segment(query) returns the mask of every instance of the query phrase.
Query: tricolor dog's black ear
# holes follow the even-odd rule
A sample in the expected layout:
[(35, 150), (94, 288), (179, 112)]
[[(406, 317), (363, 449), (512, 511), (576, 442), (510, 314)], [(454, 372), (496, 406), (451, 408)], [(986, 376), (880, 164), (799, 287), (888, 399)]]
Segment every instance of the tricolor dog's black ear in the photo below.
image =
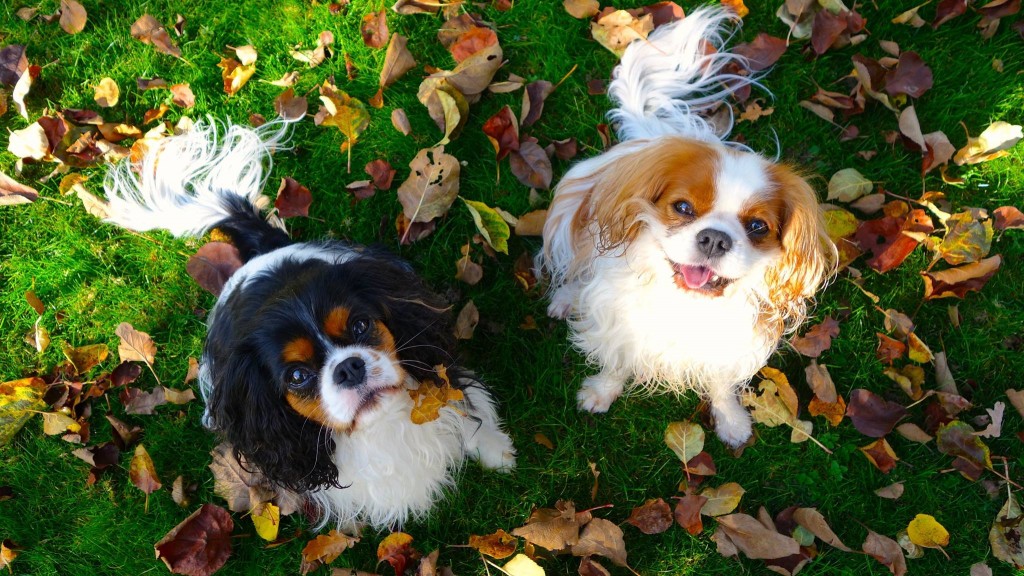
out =
[(239, 461), (254, 467), (273, 483), (298, 492), (333, 486), (338, 487), (338, 470), (334, 462), (333, 432), (293, 411), (287, 404), (279, 377), (260, 361), (268, 351), (262, 349), (245, 296), (236, 293), (220, 306), (210, 327), (204, 354), (204, 361), (210, 382), (210, 396), (207, 400), (207, 424), (230, 442)]
[(418, 380), (433, 380), (437, 378), (435, 367), (439, 365), (448, 367), (455, 363), (455, 340), (452, 328), (452, 317), (450, 308), (438, 295), (431, 291), (406, 263), (393, 256), (366, 255), (351, 262), (351, 272), (358, 280), (355, 289), (364, 301), (380, 306), (385, 324), (394, 337), (399, 361), (403, 368)]

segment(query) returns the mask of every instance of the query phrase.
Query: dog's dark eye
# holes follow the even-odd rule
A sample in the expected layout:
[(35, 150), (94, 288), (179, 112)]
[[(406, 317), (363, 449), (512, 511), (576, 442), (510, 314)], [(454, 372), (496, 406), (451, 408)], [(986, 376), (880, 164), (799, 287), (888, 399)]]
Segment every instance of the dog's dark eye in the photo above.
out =
[(673, 204), (673, 208), (678, 214), (691, 217), (695, 216), (695, 212), (693, 206), (690, 202), (686, 201), (679, 201)]
[(760, 219), (752, 219), (746, 223), (746, 231), (748, 236), (756, 238), (764, 237), (769, 231), (769, 227), (767, 223)]
[(364, 319), (358, 319), (353, 322), (350, 328), (350, 331), (353, 336), (357, 337), (361, 336), (367, 332), (369, 328), (369, 322)]
[(316, 376), (309, 370), (305, 368), (295, 368), (287, 374), (286, 380), (289, 387), (295, 389), (303, 388), (315, 380)]

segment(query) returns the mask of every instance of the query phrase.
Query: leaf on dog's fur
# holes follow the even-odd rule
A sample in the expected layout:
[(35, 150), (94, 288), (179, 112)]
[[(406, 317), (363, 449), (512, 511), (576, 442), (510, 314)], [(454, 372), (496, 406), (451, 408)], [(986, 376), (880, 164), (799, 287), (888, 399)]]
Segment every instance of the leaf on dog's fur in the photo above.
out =
[(434, 366), (441, 384), (429, 380), (420, 382), (418, 388), (407, 390), (414, 403), (411, 415), (411, 421), (416, 424), (422, 424), (436, 420), (440, 417), (440, 409), (452, 403), (464, 400), (464, 392), (451, 386), (445, 366)]
[(208, 576), (221, 568), (230, 556), (232, 551), (231, 534), (234, 524), (230, 514), (222, 508), (211, 504), (206, 504), (175, 527), (162, 539), (154, 545), (156, 556), (162, 560), (173, 573)]

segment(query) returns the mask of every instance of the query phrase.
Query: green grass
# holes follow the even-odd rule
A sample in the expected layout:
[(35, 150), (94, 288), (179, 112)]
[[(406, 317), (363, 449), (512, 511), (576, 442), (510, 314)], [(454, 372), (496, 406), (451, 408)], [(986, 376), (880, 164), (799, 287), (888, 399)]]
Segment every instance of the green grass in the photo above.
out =
[[(419, 67), (387, 90), (384, 110), (371, 110), (371, 124), (353, 150), (353, 174), (346, 174), (340, 133), (304, 122), (295, 133), (295, 151), (277, 156), (272, 177), (292, 176), (314, 191), (311, 217), (288, 222), (298, 240), (329, 236), (387, 245), (416, 264), (417, 270), (458, 308), (471, 298), (481, 311), (481, 326), (463, 348), (464, 358), (495, 390), (519, 452), (518, 470), (506, 477), (466, 466), (455, 492), (425, 521), (405, 526), (423, 552), (442, 547), (441, 558), (459, 574), (486, 573), (475, 553), (459, 547), (469, 536), (522, 525), (532, 508), (571, 498), (581, 508), (613, 503), (615, 508), (597, 513), (618, 523), (647, 498), (675, 496), (682, 473), (661, 438), (667, 422), (695, 418), (699, 399), (662, 397), (618, 402), (607, 416), (584, 415), (574, 408), (574, 392), (589, 369), (567, 344), (565, 326), (544, 317), (545, 301), (518, 288), (512, 273), (515, 256), (539, 249), (538, 240), (512, 237), (508, 257), (483, 257), (484, 281), (472, 287), (454, 281), (455, 262), (475, 231), (467, 210), (458, 202), (433, 235), (412, 246), (399, 246), (393, 224), (400, 207), (393, 191), (353, 205), (342, 185), (365, 177), (360, 168), (372, 159), (385, 158), (398, 170), (396, 185), (408, 175), (407, 161), (441, 136), (416, 99)], [(143, 0), (108, 2), (85, 0), (90, 20), (81, 35), (68, 36), (55, 24), (24, 23), (9, 10), (0, 16), (0, 44), (25, 43), (30, 61), (44, 68), (27, 101), (32, 121), (49, 109), (93, 108), (92, 87), (108, 75), (123, 89), (120, 104), (101, 113), (109, 120), (135, 121), (166, 98), (166, 91), (137, 92), (136, 76), (191, 83), (197, 105), (186, 114), (244, 121), (254, 112), (271, 118), (278, 88), (262, 82), (299, 69), (298, 93), (308, 93), (332, 74), (343, 90), (365, 102), (375, 91), (384, 51), (364, 48), (357, 29), (363, 15), (391, 2), (354, 2), (345, 13), (331, 16), (326, 5), (294, 0), (244, 2)], [(184, 263), (202, 242), (176, 240), (163, 233), (136, 235), (97, 222), (73, 196), (60, 197), (56, 179), (37, 184), (54, 166), (28, 165), (19, 180), (37, 186), (44, 197), (33, 204), (0, 209), (0, 382), (47, 370), (62, 361), (60, 346), (104, 342), (116, 349), (115, 327), (123, 320), (151, 334), (159, 347), (155, 368), (164, 383), (178, 387), (203, 344), (205, 311), (214, 301), (185, 274)], [(865, 43), (809, 60), (793, 45), (764, 82), (775, 95), (773, 115), (737, 129), (755, 149), (783, 156), (820, 176), (819, 189), (835, 170), (852, 166), (894, 193), (915, 197), (924, 189), (945, 191), (956, 207), (1024, 205), (1024, 148), (1018, 146), (1009, 157), (957, 172), (966, 178), (965, 186), (944, 185), (936, 173), (921, 181), (917, 156), (885, 143), (882, 131), (896, 129), (895, 116), (876, 103), (855, 120), (863, 137), (840, 144), (837, 131), (796, 104), (820, 86), (830, 89), (851, 69), (851, 55), (883, 56), (876, 41), (891, 38), (905, 50), (916, 50), (935, 73), (935, 87), (915, 103), (924, 131), (943, 130), (958, 147), (965, 142), (959, 121), (976, 134), (993, 120), (1024, 122), (1021, 40), (1005, 24), (990, 42), (978, 39), (970, 13), (934, 31), (891, 25), (890, 18), (917, 3), (877, 2), (860, 7), (872, 34)], [(165, 485), (181, 474), (200, 485), (191, 509), (178, 508), (165, 490), (151, 495), (148, 514), (143, 512), (144, 495), (128, 482), (127, 458), (92, 487), (85, 486), (88, 467), (70, 454), (74, 446), (43, 434), (37, 418), (0, 452), (0, 485), (13, 486), (16, 498), (0, 503), (0, 539), (10, 538), (23, 548), (11, 567), (16, 575), (164, 573), (151, 546), (201, 502), (220, 504), (207, 466), (215, 440), (200, 427), (201, 403), (161, 407), (154, 416), (126, 416), (115, 396), (108, 407), (116, 416), (145, 428), (143, 440)], [(982, 486), (949, 472), (951, 458), (893, 435), (890, 441), (902, 462), (889, 476), (876, 471), (855, 449), (870, 442), (846, 421), (832, 430), (819, 417), (814, 434), (835, 452), (830, 456), (811, 444), (790, 444), (788, 431), (758, 427), (759, 441), (736, 459), (715, 439), (707, 443), (719, 469), (711, 485), (735, 480), (747, 490), (740, 507), (751, 514), (764, 505), (772, 514), (790, 505), (816, 506), (848, 545), (858, 548), (869, 528), (892, 537), (918, 513), (932, 514), (952, 532), (948, 561), (933, 549), (910, 563), (910, 574), (967, 574), (969, 565), (986, 559), (998, 575), (1013, 571), (992, 557), (986, 535), (1005, 496), (991, 499)], [(926, 344), (946, 351), (960, 387), (976, 404), (968, 416), (984, 413), (1024, 372), (1021, 336), (1024, 236), (1009, 231), (994, 242), (1005, 263), (986, 288), (960, 301), (921, 302), (920, 271), (929, 261), (921, 249), (898, 269), (880, 277), (858, 262), (881, 305), (911, 313)], [(519, 0), (509, 13), (483, 9), (484, 18), (495, 22), (508, 64), (497, 74), (555, 81), (579, 67), (547, 101), (541, 120), (525, 131), (541, 141), (577, 137), (584, 158), (601, 148), (597, 129), (609, 102), (586, 93), (586, 80), (608, 76), (615, 58), (589, 38), (588, 23), (571, 18), (556, 0)], [(823, 357), (842, 395), (861, 386), (907, 404), (873, 355), (883, 316), (842, 276), (822, 294), (815, 316), (843, 316), (842, 333)], [(479, 127), (505, 103), (518, 112), (521, 94), (487, 95), (471, 107), (470, 122), (446, 150), (464, 162), (460, 193), (519, 215), (529, 209), (528, 193), (502, 162), (500, 183), (491, 147)], [(761, 561), (724, 559), (715, 551), (710, 520), (704, 533), (692, 538), (679, 528), (651, 537), (624, 525), (630, 564), (641, 574), (769, 574)], [(296, 573), (307, 533), (280, 547), (266, 549), (247, 518), (236, 514), (234, 553), (221, 574)], [(441, 19), (388, 13), (390, 30), (406, 35), (419, 64), (451, 69), (454, 63), (435, 38)], [(187, 20), (180, 43), (186, 62), (168, 57), (129, 37), (129, 25), (146, 11), (168, 24), (179, 11)], [(235, 97), (225, 97), (217, 64), (226, 47), (252, 43), (259, 51), (256, 76)], [(889, 571), (868, 556), (844, 553), (819, 544), (819, 554), (802, 575), (883, 575)], [(321, 29), (335, 32), (338, 54), (316, 69), (303, 69), (286, 54), (292, 46), (312, 47)], [(1021, 481), (1020, 417), (1008, 415), (1002, 438), (989, 441), (993, 454), (1007, 456), (1011, 478)], [(37, 318), (22, 296), (31, 289), (48, 305), (42, 320), (54, 343), (41, 357), (21, 341)], [(741, 38), (750, 39), (759, 31), (785, 36), (773, 3), (752, 1)], [(378, 534), (370, 532), (335, 564), (374, 570)], [(785, 350), (771, 361), (791, 377), (805, 405), (810, 396), (801, 376), (807, 360)], [(93, 407), (92, 444), (110, 438), (103, 400)], [(389, 125), (390, 110), (406, 109), (414, 134), (404, 138)], [(896, 502), (879, 499), (871, 491), (902, 480), (907, 492)], [(543, 564), (551, 574), (576, 572), (576, 559), (555, 559)], [(13, 109), (0, 118), (0, 128), (13, 131), (28, 125)], [(103, 169), (90, 168), (86, 187), (99, 193)], [(590, 461), (601, 471), (597, 498), (591, 502)], [(342, 52), (349, 53), (360, 74), (347, 82)], [(955, 329), (946, 317), (949, 304), (957, 304), (964, 323)], [(14, 175), (15, 157), (0, 151), (0, 170)], [(538, 431), (555, 442), (553, 452), (532, 441)], [(306, 527), (293, 517), (283, 522), (283, 535)], [(527, 314), (536, 318), (541, 330), (519, 329)], [(40, 13), (55, 12), (59, 2), (43, 0)], [(861, 150), (879, 151), (869, 162), (854, 154)], [(992, 68), (994, 57), (1005, 62), (1002, 74)], [(921, 422), (921, 406), (911, 409), (912, 421)], [(143, 388), (155, 384), (148, 372), (140, 381)], [(568, 165), (555, 160), (556, 179)]]

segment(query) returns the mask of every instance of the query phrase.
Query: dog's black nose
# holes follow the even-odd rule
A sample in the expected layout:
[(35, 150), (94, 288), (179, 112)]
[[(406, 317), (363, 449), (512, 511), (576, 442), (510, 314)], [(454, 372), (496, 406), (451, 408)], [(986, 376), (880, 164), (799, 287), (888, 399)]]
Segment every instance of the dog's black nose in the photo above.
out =
[(727, 253), (731, 248), (733, 244), (732, 238), (724, 232), (711, 228), (707, 228), (697, 233), (696, 239), (698, 246), (698, 250), (709, 258), (714, 258), (719, 257)]
[(365, 362), (362, 358), (354, 356), (346, 359), (337, 365), (334, 371), (334, 380), (336, 385), (347, 388), (352, 388), (360, 385), (364, 382), (366, 374), (366, 369)]

